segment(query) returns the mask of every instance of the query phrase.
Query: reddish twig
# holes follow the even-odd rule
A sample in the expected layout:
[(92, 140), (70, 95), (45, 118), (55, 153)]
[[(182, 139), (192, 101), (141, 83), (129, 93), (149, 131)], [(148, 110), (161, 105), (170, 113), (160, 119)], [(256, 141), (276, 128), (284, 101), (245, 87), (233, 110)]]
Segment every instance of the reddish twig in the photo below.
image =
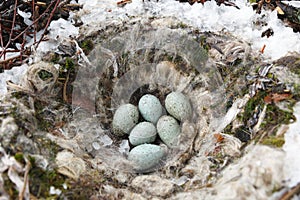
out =
[(298, 183), (297, 185), (290, 190), (284, 193), (279, 199), (280, 200), (288, 200), (292, 199), (293, 196), (300, 193), (300, 184)]
[(45, 27), (44, 26), (44, 30), (42, 34), (40, 39), (39, 40), (35, 45), (35, 48), (37, 48), (41, 41), (42, 41), (45, 34), (47, 30), (47, 28), (48, 28), (52, 18), (53, 18), (53, 16), (61, 0), (57, 0), (55, 5), (52, 11), (51, 12)]
[[(32, 24), (34, 24), (38, 22), (49, 10), (52, 5), (53, 5), (54, 1), (52, 1), (45, 11), (34, 21), (33, 22)], [(14, 38), (13, 41), (17, 40), (19, 37), (26, 33), (26, 31), (32, 26), (28, 26), (28, 27), (24, 29), (21, 33)]]
[[(3, 42), (2, 29), (2, 23), (1, 23), (0, 24), (0, 44), (2, 49), (4, 46)], [(1, 17), (0, 15), (0, 22), (1, 22)]]
[[(14, 31), (15, 21), (16, 17), (17, 7), (18, 0), (15, 0), (14, 11), (12, 24), (10, 33), (8, 42), (7, 43), (5, 47), (4, 46), (4, 50), (7, 49), (12, 40), (12, 36)], [(2, 51), (1, 55), (0, 53), (0, 59), (3, 55), (4, 61), (5, 59), (5, 53), (6, 55), (5, 51)]]
[[(45, 3), (41, 4), (33, 0), (31, 5), (32, 9), (32, 24), (26, 27), (22, 30), (15, 30), (16, 23), (22, 26), (23, 23), (17, 22), (17, 9), (19, 1), (15, 0), (14, 5), (14, 11), (13, 15), (12, 20), (0, 18), (0, 43), (1, 47), (0, 54), (1, 61), (0, 63), (1, 67), (8, 70), (10, 65), (17, 62), (16, 59), (20, 58), (20, 62), (23, 62), (24, 54), (28, 55), (29, 52), (25, 52), (26, 50), (25, 46), (26, 44), (26, 36), (32, 37), (34, 41), (33, 45), (37, 48), (40, 43), (45, 40), (44, 37), (52, 19), (53, 19), (54, 14), (60, 4), (61, 0), (55, 0), (51, 1), (47, 7)], [(49, 18), (47, 15), (47, 24), (43, 27), (43, 32), (41, 38), (37, 39), (38, 24), (45, 15), (49, 14)], [(21, 48), (19, 49), (16, 48), (13, 50), (8, 49), (9, 45), (15, 44), (12, 43), (19, 40), (21, 44)], [(19, 55), (7, 58), (7, 52), (19, 52)], [(46, 7), (45, 12), (44, 10), (40, 15), (38, 11), (40, 5)], [(2, 22), (11, 23), (11, 28), (3, 26)], [(5, 33), (9, 33), (9, 36), (6, 43), (5, 38)]]
[[(32, 18), (34, 22), (35, 20), (35, 2), (36, 1), (32, 0), (32, 6), (31, 4), (32, 8)], [(33, 35), (34, 39), (34, 44), (36, 41), (36, 24), (34, 24), (34, 37)]]

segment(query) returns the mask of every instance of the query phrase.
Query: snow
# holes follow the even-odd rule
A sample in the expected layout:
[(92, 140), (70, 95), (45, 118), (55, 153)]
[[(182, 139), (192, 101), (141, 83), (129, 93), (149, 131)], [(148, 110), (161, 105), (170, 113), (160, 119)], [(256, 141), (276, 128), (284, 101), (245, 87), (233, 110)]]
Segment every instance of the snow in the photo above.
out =
[[(110, 23), (114, 21), (126, 20), (131, 16), (140, 16), (175, 17), (181, 20), (185, 23), (203, 31), (222, 31), (229, 32), (237, 36), (251, 44), (254, 49), (258, 52), (265, 44), (266, 46), (264, 54), (268, 59), (273, 60), (277, 59), (285, 55), (289, 52), (300, 51), (300, 33), (294, 33), (290, 27), (286, 27), (280, 19), (278, 19), (276, 11), (264, 11), (259, 15), (255, 13), (250, 5), (244, 0), (236, 0), (235, 3), (240, 9), (224, 5), (218, 6), (215, 1), (207, 1), (204, 5), (197, 3), (191, 5), (187, 3), (180, 3), (174, 0), (148, 1), (142, 2), (142, 0), (134, 0), (122, 8), (117, 7), (116, 1), (108, 0), (96, 0), (92, 2), (87, 0), (79, 0), (79, 3), (84, 5), (81, 13), (83, 14), (82, 18), (83, 24), (95, 24), (95, 20), (99, 24)], [(268, 25), (264, 27), (255, 27), (253, 23), (263, 15), (265, 16), (262, 20), (266, 21)], [(270, 28), (274, 29), (274, 36), (268, 38), (264, 37), (261, 37), (262, 32)]]
[[(90, 26), (90, 29), (97, 28), (100, 24), (119, 23), (128, 19), (132, 16), (140, 16), (149, 17), (153, 16), (160, 17), (175, 17), (179, 19), (184, 23), (204, 31), (222, 31), (229, 32), (247, 42), (251, 44), (253, 49), (258, 52), (265, 44), (266, 46), (264, 54), (267, 60), (275, 60), (293, 51), (300, 52), (300, 34), (293, 32), (291, 28), (284, 26), (283, 22), (277, 18), (276, 11), (262, 11), (261, 15), (256, 14), (246, 0), (236, 0), (235, 3), (240, 9), (224, 5), (218, 6), (215, 1), (207, 1), (204, 5), (197, 3), (191, 5), (187, 3), (182, 3), (172, 0), (149, 1), (135, 0), (123, 7), (117, 7), (118, 0), (96, 0), (92, 1), (86, 0), (79, 0), (79, 4), (83, 4), (83, 9), (79, 10), (79, 15), (83, 23)], [(37, 49), (37, 55), (44, 53), (50, 50), (56, 51), (59, 41), (70, 38), (76, 38), (79, 33), (79, 28), (74, 26), (71, 22), (73, 21), (70, 17), (69, 21), (60, 19), (51, 22), (49, 29), (48, 42), (42, 42)], [(24, 73), (24, 69), (20, 70), (14, 69), (8, 73), (1, 74), (0, 89), (0, 94), (6, 94), (6, 89), (5, 81), (15, 79), (11, 74), (17, 77), (16, 79)], [(270, 27), (274, 30), (274, 36), (261, 38), (261, 33)], [(264, 27), (256, 27), (252, 24), (258, 19), (266, 21), (268, 25)], [(298, 2), (289, 2), (295, 6), (300, 6)], [(22, 13), (24, 19), (28, 17), (26, 13)], [(264, 15), (264, 19), (259, 19)]]
[(283, 148), (286, 153), (285, 161), (283, 161), (287, 164), (284, 166), (284, 171), (287, 183), (291, 188), (299, 183), (300, 183), (300, 172), (299, 168), (300, 164), (300, 156), (299, 158), (300, 150), (300, 102), (298, 102), (294, 107), (294, 114), (296, 118), (296, 122), (292, 124), (289, 126), (289, 130), (285, 133), (285, 143), (283, 147)]
[(17, 84), (20, 83), (21, 80), (23, 76), (26, 72), (28, 65), (26, 64), (21, 65), (23, 66), (13, 68), (10, 70), (6, 70), (2, 73), (0, 73), (0, 96), (6, 94), (7, 92), (6, 82), (7, 80), (11, 80), (13, 82)]

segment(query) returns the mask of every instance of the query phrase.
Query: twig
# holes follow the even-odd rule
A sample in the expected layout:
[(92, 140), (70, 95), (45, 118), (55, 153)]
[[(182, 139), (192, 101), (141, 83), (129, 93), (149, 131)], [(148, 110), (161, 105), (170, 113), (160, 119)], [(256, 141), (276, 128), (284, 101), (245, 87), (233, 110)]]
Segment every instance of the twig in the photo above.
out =
[[(33, 22), (32, 24), (34, 24), (38, 22), (45, 14), (46, 16), (46, 14), (49, 10), (52, 5), (53, 5), (54, 1), (52, 1), (45, 11), (34, 21)], [(26, 33), (26, 31), (32, 26), (28, 26), (28, 27), (24, 29), (21, 33), (14, 38), (13, 41), (17, 39), (22, 35), (25, 33)]]
[(19, 200), (23, 200), (24, 198), (24, 194), (26, 190), (28, 182), (28, 177), (31, 166), (31, 164), (29, 160), (25, 159), (26, 160), (26, 164), (24, 178), (24, 184), (22, 190), (19, 194)]
[(293, 188), (290, 190), (286, 192), (281, 196), (279, 200), (290, 200), (292, 197), (300, 192), (300, 183), (297, 184), (299, 185), (297, 185)]
[[(2, 29), (2, 23), (1, 23), (0, 24), (0, 40), (1, 48), (5, 47), (4, 46), (3, 42)], [(1, 16), (0, 14), (0, 22), (1, 22)]]
[[(18, 0), (15, 0), (14, 11), (12, 24), (10, 33), (8, 42), (7, 43), (5, 47), (4, 46), (4, 50), (7, 49), (12, 40), (12, 36), (14, 31), (15, 20), (16, 18), (17, 6)], [(5, 51), (2, 51), (1, 55), (0, 53), (0, 59), (3, 55), (5, 61), (5, 53), (6, 55)]]
[[(32, 16), (34, 22), (36, 18), (35, 1), (35, 0), (32, 0)], [(37, 28), (36, 30), (37, 24), (36, 23), (32, 24), (34, 25), (34, 44), (36, 41), (36, 32)]]
[(69, 80), (70, 72), (71, 71), (69, 71), (66, 78), (65, 82), (63, 86), (63, 100), (68, 103), (67, 90), (67, 85)]
[[(11, 31), (10, 38), (5, 47), (3, 47), (4, 45), (1, 47), (3, 48), (0, 54), (0, 59), (2, 56), (4, 57), (3, 60), (7, 59), (5, 57), (6, 51), (8, 47), (11, 43), (12, 42), (16, 40), (25, 34), (26, 34), (29, 28), (33, 26), (32, 25), (36, 25), (41, 18), (47, 14), (51, 7), (55, 2), (56, 1), (52, 1), (48, 7), (46, 9), (39, 17), (34, 20), (32, 24), (28, 26), (21, 32), (18, 35), (13, 38), (12, 39), (13, 28)], [(56, 7), (55, 5), (54, 11), (50, 12), (52, 13), (50, 16), (50, 21), (53, 16), (54, 12), (57, 8), (57, 6), (60, 1), (61, 0), (57, 0), (56, 3)], [(15, 8), (14, 13), (13, 26), (15, 23), (16, 8), (16, 6)], [(48, 21), (48, 26), (45, 27), (45, 30), (46, 30), (49, 25), (49, 18)], [(40, 43), (42, 40), (42, 39), (38, 42)], [(14, 2), (17, 3), (17, 0)], [(45, 34), (46, 31), (44, 31)], [(1, 32), (2, 34), (2, 31)]]
[(46, 25), (44, 28), (44, 32), (42, 33), (41, 37), (35, 46), (37, 48), (41, 41), (42, 41), (45, 34), (49, 25), (54, 14), (61, 0), (57, 0), (55, 5), (52, 11), (51, 12)]

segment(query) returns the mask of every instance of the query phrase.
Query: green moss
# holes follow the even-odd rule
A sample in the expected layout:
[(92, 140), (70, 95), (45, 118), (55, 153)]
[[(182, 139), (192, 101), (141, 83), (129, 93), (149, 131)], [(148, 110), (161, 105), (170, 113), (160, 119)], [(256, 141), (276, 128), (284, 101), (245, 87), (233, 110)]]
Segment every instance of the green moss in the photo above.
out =
[(285, 142), (284, 137), (279, 137), (271, 136), (269, 137), (268, 137), (262, 140), (261, 143), (262, 144), (271, 146), (281, 148), (284, 144)]
[[(77, 180), (70, 180), (69, 185), (69, 191), (67, 195), (66, 195), (68, 199), (80, 200), (83, 199), (89, 199), (92, 195), (97, 193), (105, 182), (107, 183), (112, 180), (107, 177), (105, 177), (104, 172), (96, 170), (93, 170), (88, 173), (82, 176)], [(81, 188), (85, 188), (84, 190)]]
[(267, 106), (266, 113), (266, 114), (264, 122), (267, 125), (275, 125), (284, 124), (288, 124), (296, 120), (296, 119), (292, 112), (285, 111), (280, 109), (274, 104), (270, 104)]
[(11, 97), (13, 98), (20, 99), (23, 97), (25, 96), (23, 95), (27, 95), (25, 93), (20, 91), (21, 92), (15, 92), (11, 93)]
[(265, 104), (264, 103), (264, 97), (267, 95), (265, 91), (258, 91), (258, 93), (246, 103), (242, 117), (242, 121), (244, 121), (246, 123), (248, 119), (250, 119), (253, 115), (255, 111), (256, 106)]
[(59, 62), (60, 58), (59, 54), (55, 53), (54, 53), (50, 55), (51, 57), (50, 58), (50, 62), (56, 63), (55, 64)]
[[(52, 186), (62, 191), (66, 191), (63, 187), (64, 182), (65, 184), (65, 177), (57, 173), (56, 170), (44, 170), (40, 168), (37, 166), (34, 158), (30, 156), (27, 157), (31, 165), (31, 167), (29, 171), (29, 189), (31, 194), (38, 199), (58, 199), (58, 197), (53, 195), (51, 196), (49, 193), (51, 185)], [(4, 182), (4, 190), (7, 192), (11, 199), (18, 199), (19, 192), (17, 191), (14, 183), (12, 183), (7, 175), (7, 173), (3, 173), (2, 175)], [(15, 156), (16, 160), (23, 164), (23, 167), (25, 164), (24, 155), (21, 153), (16, 153)], [(20, 176), (22, 176), (21, 173)]]
[(54, 170), (44, 170), (34, 165), (33, 164), (32, 168), (29, 173), (30, 181), (30, 182), (29, 186), (31, 194), (40, 199), (40, 198), (51, 197), (50, 193), (49, 195), (50, 187), (52, 186), (63, 191), (64, 191), (63, 185), (65, 182), (65, 177), (59, 174)]
[(289, 67), (291, 71), (292, 72), (296, 74), (300, 77), (300, 58), (298, 57), (292, 57), (290, 60)]
[(15, 187), (15, 184), (12, 182), (10, 180), (7, 174), (8, 173), (2, 173), (2, 177), (4, 185), (3, 184), (4, 189), (7, 193), (9, 195), (10, 199), (18, 199), (18, 194), (19, 194)]
[(53, 78), (53, 74), (45, 70), (41, 70), (38, 72), (38, 76), (44, 81), (48, 80), (49, 78)]
[(35, 105), (34, 103), (35, 109), (35, 116), (38, 121), (37, 126), (38, 129), (40, 130), (47, 131), (54, 126), (51, 122), (45, 119), (46, 114), (47, 115), (44, 110), (44, 109), (46, 105), (44, 102), (40, 101), (35, 101)]
[(92, 49), (94, 48), (94, 44), (92, 40), (88, 39), (83, 41), (82, 41), (80, 45), (80, 46), (84, 52), (85, 54), (89, 54)]
[(223, 133), (231, 135), (233, 135), (232, 128), (232, 123), (229, 124), (224, 128)]
[(208, 52), (210, 50), (210, 46), (207, 42), (206, 39), (207, 41), (207, 37), (205, 35), (201, 35), (200, 38), (199, 37), (201, 47), (203, 48)]
[(300, 84), (296, 84), (296, 82), (293, 86), (294, 90), (293, 88), (293, 98), (298, 101), (300, 100)]
[(73, 58), (67, 57), (66, 56), (64, 68), (67, 70), (73, 70), (75, 65), (72, 59)]
[(18, 162), (23, 163), (24, 161), (24, 156), (22, 152), (17, 152), (14, 157)]
[(281, 124), (289, 124), (295, 121), (296, 119), (292, 112), (286, 111), (279, 108), (274, 104), (269, 104), (267, 107), (265, 117), (260, 127), (262, 130), (268, 133), (268, 135), (273, 136), (276, 134), (278, 127), (280, 127)]
[(184, 29), (188, 27), (188, 25), (184, 23), (181, 22), (177, 24), (177, 28), (182, 29)]

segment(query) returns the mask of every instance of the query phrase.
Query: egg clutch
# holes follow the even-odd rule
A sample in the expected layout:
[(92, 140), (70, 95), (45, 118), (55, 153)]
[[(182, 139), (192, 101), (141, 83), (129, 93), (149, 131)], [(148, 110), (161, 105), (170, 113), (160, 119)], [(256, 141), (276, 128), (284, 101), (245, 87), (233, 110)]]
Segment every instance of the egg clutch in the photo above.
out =
[[(181, 132), (181, 128), (179, 123), (189, 119), (192, 113), (192, 108), (189, 99), (183, 94), (179, 92), (172, 92), (166, 96), (165, 103), (165, 109), (167, 113), (165, 112), (163, 107), (159, 100), (156, 96), (149, 94), (144, 95), (139, 99), (138, 106), (129, 103), (121, 105), (116, 111), (113, 117), (112, 128), (113, 133), (117, 136), (129, 135), (128, 139), (131, 145), (134, 146), (129, 153), (128, 160), (133, 163), (134, 170), (141, 172), (150, 170), (155, 167), (166, 154), (164, 148), (159, 145), (151, 144), (159, 137), (160, 141), (170, 148), (173, 148), (179, 145), (179, 137)], [(139, 117), (140, 113), (144, 121), (139, 122)]]

